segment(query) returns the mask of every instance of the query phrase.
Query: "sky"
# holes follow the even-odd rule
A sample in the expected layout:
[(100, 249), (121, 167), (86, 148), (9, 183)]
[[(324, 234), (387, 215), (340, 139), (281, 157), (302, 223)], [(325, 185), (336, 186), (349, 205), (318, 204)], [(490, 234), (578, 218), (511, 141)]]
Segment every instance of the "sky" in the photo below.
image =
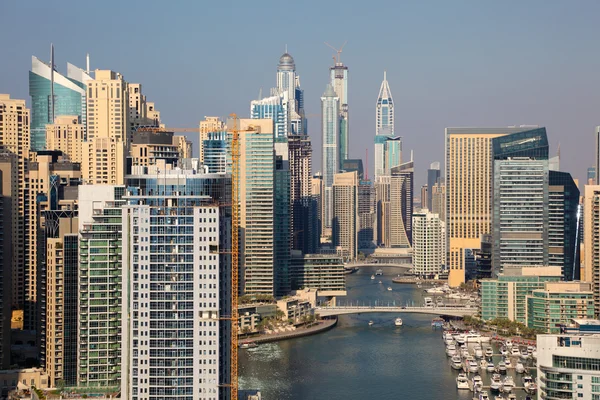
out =
[(444, 127), (536, 125), (546, 126), (553, 155), (560, 144), (561, 170), (570, 172), (584, 184), (587, 168), (594, 163), (594, 127), (600, 124), (599, 70), (600, 54), (598, 50), (600, 1), (509, 0), (505, 1), (361, 1), (265, 0), (258, 2), (224, 0), (174, 1), (31, 1), (0, 1), (0, 92), (29, 101), (28, 78), (32, 54), (48, 62), (50, 43), (55, 45), (55, 64), (65, 74), (67, 61), (85, 68), (85, 53), (90, 53), (92, 69), (110, 69), (120, 72), (128, 82), (141, 83), (148, 100), (154, 102), (166, 127), (197, 127), (203, 116), (226, 116), (233, 112), (248, 118), (250, 101), (275, 86), (277, 61), (287, 46), (294, 59), (303, 89), (313, 147), (313, 171), (321, 169), (320, 98), (328, 81), (333, 52), (324, 42), (339, 46), (347, 41), (340, 59), (349, 68), (350, 158), (369, 158), (369, 176), (373, 171), (373, 140), (375, 132), (375, 103), (385, 69), (395, 102), (396, 134), (403, 137), (404, 159), (414, 150), (416, 197), (431, 162), (440, 161), (443, 169)]

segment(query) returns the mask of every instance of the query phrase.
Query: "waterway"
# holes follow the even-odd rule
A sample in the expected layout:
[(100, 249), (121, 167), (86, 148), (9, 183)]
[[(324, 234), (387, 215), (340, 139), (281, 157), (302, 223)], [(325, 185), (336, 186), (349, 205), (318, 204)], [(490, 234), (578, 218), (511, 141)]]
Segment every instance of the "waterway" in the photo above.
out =
[[(432, 315), (402, 314), (403, 326), (394, 327), (395, 315), (382, 313), (341, 316), (337, 327), (327, 332), (308, 337), (261, 345), (255, 349), (240, 350), (239, 357), (240, 389), (260, 389), (265, 400), (354, 399), (401, 399), (414, 400), (451, 399), (470, 400), (474, 395), (468, 391), (457, 392), (455, 380), (456, 374), (450, 367), (440, 331), (431, 328)], [(384, 274), (373, 280), (369, 279), (377, 268), (361, 268), (357, 273), (347, 276), (348, 297), (341, 301), (369, 304), (421, 305), (423, 300), (422, 290), (413, 285), (392, 284), (391, 280), (398, 274), (398, 269), (383, 268)], [(482, 371), (483, 382), (489, 382)], [(375, 323), (371, 326), (367, 325), (371, 319)], [(521, 391), (519, 399), (526, 398)], [(515, 382), (520, 382), (520, 377), (516, 377)]]

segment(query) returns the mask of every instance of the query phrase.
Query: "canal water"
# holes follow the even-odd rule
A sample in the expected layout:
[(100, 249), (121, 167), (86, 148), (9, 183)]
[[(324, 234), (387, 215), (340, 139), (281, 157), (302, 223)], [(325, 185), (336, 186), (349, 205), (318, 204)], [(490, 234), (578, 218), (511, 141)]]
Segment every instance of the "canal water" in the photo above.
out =
[[(474, 398), (470, 391), (457, 392), (455, 380), (457, 373), (451, 369), (439, 329), (434, 331), (431, 326), (432, 315), (402, 314), (403, 326), (395, 327), (394, 320), (397, 315), (381, 313), (341, 316), (336, 327), (327, 332), (308, 337), (261, 345), (257, 348), (240, 350), (239, 357), (240, 389), (260, 389), (264, 400), (346, 399), (405, 399), (409, 400), (456, 399), (465, 400)], [(368, 304), (420, 305), (423, 301), (423, 292), (414, 285), (395, 284), (391, 282), (399, 270), (383, 267), (384, 275), (371, 279), (377, 268), (361, 268), (358, 272), (347, 276), (348, 295), (342, 302)], [(489, 378), (482, 372), (484, 383), (489, 384)], [(514, 381), (520, 386), (520, 377), (516, 376)], [(519, 399), (525, 399), (525, 394), (517, 393)], [(500, 360), (494, 357), (495, 364)], [(371, 327), (369, 321), (375, 322)]]

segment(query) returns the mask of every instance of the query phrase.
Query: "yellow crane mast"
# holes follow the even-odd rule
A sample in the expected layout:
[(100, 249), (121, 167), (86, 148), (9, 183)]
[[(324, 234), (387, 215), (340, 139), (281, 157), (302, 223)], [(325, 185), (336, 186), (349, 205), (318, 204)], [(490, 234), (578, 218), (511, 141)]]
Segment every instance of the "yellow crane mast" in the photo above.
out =
[(238, 400), (238, 315), (239, 263), (239, 192), (240, 144), (237, 115), (233, 113), (229, 116), (233, 118), (232, 141), (232, 221), (231, 233), (232, 235), (231, 242), (231, 358), (230, 362), (231, 370), (231, 376), (230, 380), (231, 388), (231, 400)]

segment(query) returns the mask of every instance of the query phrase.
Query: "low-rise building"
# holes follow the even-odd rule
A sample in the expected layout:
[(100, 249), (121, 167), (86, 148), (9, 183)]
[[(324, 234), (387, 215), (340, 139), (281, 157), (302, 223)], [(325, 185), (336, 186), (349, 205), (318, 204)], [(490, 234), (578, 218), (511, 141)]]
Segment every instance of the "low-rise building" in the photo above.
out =
[(481, 301), (481, 315), (483, 320), (491, 320), (497, 318), (501, 318), (519, 322), (526, 324), (527, 320), (526, 303), (527, 305), (527, 296), (532, 294), (533, 290), (543, 289), (545, 282), (557, 282), (561, 280), (562, 274), (561, 267), (557, 266), (522, 266), (506, 265), (503, 272), (499, 274), (497, 279), (482, 279), (480, 287)]
[(299, 322), (303, 317), (312, 315), (314, 314), (314, 310), (310, 302), (310, 301), (297, 297), (289, 297), (277, 301), (277, 308), (284, 313), (283, 319), (289, 320), (293, 320), (295, 322)]
[(238, 324), (240, 333), (245, 331), (249, 333), (258, 331), (258, 325), (264, 318), (276, 318), (277, 312), (277, 304), (248, 304), (246, 305), (241, 305), (238, 309)]
[(28, 368), (26, 369), (0, 370), (0, 398), (5, 399), (9, 391), (19, 388), (20, 389), (27, 389), (34, 387), (41, 389), (48, 388), (48, 382), (49, 384), (48, 376), (43, 368)]
[[(537, 376), (539, 391), (539, 399), (564, 399), (591, 400), (600, 399), (600, 355), (598, 351), (600, 347), (600, 331), (598, 327), (599, 321), (589, 325), (589, 320), (576, 321), (575, 327), (571, 327), (570, 333), (537, 335)], [(595, 329), (587, 329), (591, 327)]]
[(317, 289), (320, 296), (346, 296), (346, 291), (344, 265), (341, 257), (333, 254), (307, 254), (303, 255), (297, 251), (292, 251), (290, 274), (292, 290), (309, 289)]
[(581, 282), (546, 282), (543, 289), (534, 290), (531, 295), (527, 296), (527, 326), (548, 333), (560, 333), (560, 326), (565, 324), (572, 319), (590, 318), (594, 318), (594, 308), (593, 295), (591, 283)]

